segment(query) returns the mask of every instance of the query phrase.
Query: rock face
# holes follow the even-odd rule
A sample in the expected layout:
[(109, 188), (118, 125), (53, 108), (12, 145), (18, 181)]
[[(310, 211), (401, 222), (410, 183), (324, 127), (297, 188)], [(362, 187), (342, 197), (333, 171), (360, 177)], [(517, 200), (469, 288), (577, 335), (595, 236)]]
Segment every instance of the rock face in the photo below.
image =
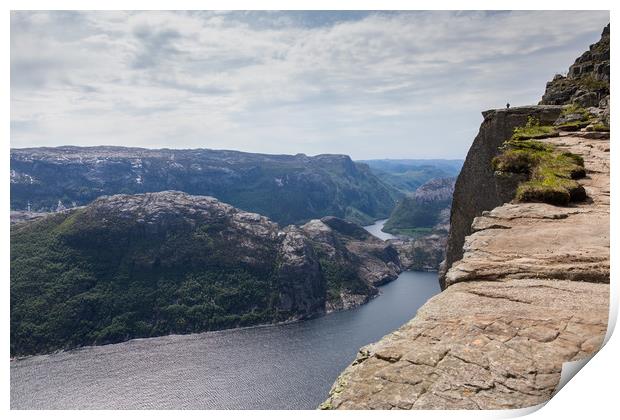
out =
[(599, 106), (600, 102), (609, 100), (610, 62), (610, 27), (608, 24), (604, 29), (600, 41), (590, 46), (589, 50), (582, 54), (569, 69), (567, 76), (557, 75), (548, 83), (540, 104), (553, 105), (572, 103), (576, 103), (584, 107)]
[(490, 210), (512, 199), (518, 180), (504, 179), (500, 180), (494, 176), (494, 172), (491, 162), (492, 158), (498, 154), (498, 149), (512, 134), (515, 127), (524, 126), (531, 115), (543, 124), (553, 124), (560, 115), (563, 106), (527, 106), (507, 109), (491, 110), (483, 113), (484, 119), (481, 125), (480, 130), (468, 152), (466, 160), (456, 181), (451, 210), (450, 223), (450, 232), (448, 238), (445, 263), (440, 270), (440, 284), (445, 288), (444, 276), (453, 263), (462, 258), (464, 241), (466, 236), (472, 233), (471, 224), (474, 218), (481, 215), (483, 211)]
[(398, 238), (400, 239), (389, 239), (388, 242), (394, 246), (398, 252), (402, 268), (405, 270), (426, 271), (437, 271), (445, 257), (445, 249), (447, 241), (447, 230), (443, 231), (438, 231), (412, 239)]
[(211, 196), (245, 210), (262, 214), (281, 224), (304, 223), (310, 219), (333, 215), (363, 224), (388, 216), (401, 193), (378, 179), (366, 164), (354, 162), (346, 155), (269, 155), (220, 150), (200, 149), (179, 150), (114, 147), (67, 147), (11, 149), (11, 210), (26, 210), (30, 204), (33, 211), (55, 211), (60, 208), (84, 205), (101, 196), (123, 193), (132, 194), (170, 190), (179, 190), (190, 194)]
[(327, 290), (326, 307), (327, 312), (352, 308), (366, 302), (379, 292), (376, 287), (395, 279), (402, 270), (397, 251), (392, 245), (372, 236), (368, 232), (358, 225), (335, 217), (326, 217), (319, 220), (313, 220), (300, 227), (313, 243), (325, 277)]
[(378, 293), (376, 286), (396, 278), (401, 269), (397, 253), (391, 245), (373, 237), (357, 225), (334, 217), (311, 221), (301, 228), (291, 225), (283, 229), (262, 215), (245, 212), (208, 196), (194, 196), (174, 191), (100, 197), (91, 204), (13, 225), (11, 233), (11, 354), (16, 355), (32, 354), (85, 345), (118, 342), (132, 338), (194, 332), (309, 318), (329, 311), (348, 308), (362, 303)]
[(557, 207), (541, 203), (504, 204), (475, 219), (473, 226), (474, 233), (467, 237), (462, 260), (454, 264), (446, 276), (447, 289), (424, 305), (413, 320), (376, 343), (361, 349), (356, 359), (337, 380), (322, 408), (359, 409), (493, 409), (520, 408), (539, 404), (549, 399), (558, 383), (563, 362), (577, 360), (590, 355), (599, 349), (607, 328), (609, 291), (609, 140), (589, 139), (579, 134), (566, 133), (559, 137), (543, 140), (583, 156), (588, 175), (583, 183), (592, 201), (568, 207)]
[(420, 186), (414, 193), (404, 197), (397, 205), (384, 227), (383, 231), (395, 234), (401, 233), (405, 235), (414, 236), (418, 236), (426, 230), (434, 228), (436, 225), (442, 223), (441, 216), (442, 211), (450, 208), (454, 189), (455, 177), (433, 179)]
[[(564, 362), (578, 360), (596, 353), (602, 344), (608, 323), (610, 262), (609, 223), (610, 182), (609, 133), (584, 129), (570, 132), (560, 130), (551, 137), (537, 139), (563, 151), (583, 157), (586, 176), (578, 181), (586, 190), (587, 200), (561, 207), (540, 203), (511, 202), (519, 180), (493, 176), (491, 161), (516, 126), (524, 126), (530, 116), (538, 119), (542, 125), (551, 125), (559, 118), (561, 108), (555, 104), (485, 112), (482, 126), (469, 152), (455, 187), (446, 259), (441, 277), (443, 291), (425, 304), (411, 321), (379, 341), (361, 349), (356, 359), (337, 379), (321, 408), (332, 409), (509, 409), (533, 406), (548, 401), (557, 387)], [(569, 72), (571, 78), (590, 71), (605, 74), (605, 67), (592, 67), (586, 63), (596, 56), (585, 54)], [(595, 116), (608, 112), (609, 101), (600, 101), (606, 109), (589, 109)]]
[(47, 213), (43, 213), (24, 211), (10, 211), (10, 223), (12, 224), (19, 223), (36, 219), (47, 215)]
[(384, 231), (398, 235), (398, 239), (392, 239), (388, 241), (398, 250), (401, 262), (403, 268), (409, 270), (436, 271), (445, 257), (445, 249), (449, 227), (450, 206), (454, 189), (455, 177), (432, 179), (421, 186), (412, 194), (400, 201), (385, 225)]

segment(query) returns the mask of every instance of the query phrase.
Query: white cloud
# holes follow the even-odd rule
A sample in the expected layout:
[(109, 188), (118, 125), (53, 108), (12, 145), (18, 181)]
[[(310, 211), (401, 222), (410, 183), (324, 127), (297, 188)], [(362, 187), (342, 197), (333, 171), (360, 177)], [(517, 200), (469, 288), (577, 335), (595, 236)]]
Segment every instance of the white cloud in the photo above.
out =
[(426, 12), (349, 14), (249, 13), (97, 12), (13, 12), (11, 16), (11, 146), (116, 144), (149, 147), (210, 147), (281, 153), (347, 153), (356, 158), (383, 157), (463, 157), (479, 124), (481, 109), (502, 106), (509, 99), (514, 105), (536, 102), (543, 93), (545, 82), (557, 72), (564, 71), (589, 44), (596, 41), (609, 18), (608, 12), (569, 12), (456, 13)]

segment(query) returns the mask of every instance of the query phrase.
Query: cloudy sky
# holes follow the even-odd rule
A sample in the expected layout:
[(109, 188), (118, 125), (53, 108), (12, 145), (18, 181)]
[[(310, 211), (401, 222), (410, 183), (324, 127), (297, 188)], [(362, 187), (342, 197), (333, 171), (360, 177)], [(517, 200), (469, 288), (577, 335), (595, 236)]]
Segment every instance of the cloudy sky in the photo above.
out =
[(270, 153), (346, 153), (357, 159), (378, 158), (463, 158), (480, 125), (482, 110), (504, 106), (508, 100), (513, 106), (538, 102), (548, 79), (563, 71), (595, 40), (609, 20), (608, 12), (549, 12), (206, 12), (11, 12), (11, 147), (67, 145), (121, 145), (145, 147), (196, 148), (200, 147)]

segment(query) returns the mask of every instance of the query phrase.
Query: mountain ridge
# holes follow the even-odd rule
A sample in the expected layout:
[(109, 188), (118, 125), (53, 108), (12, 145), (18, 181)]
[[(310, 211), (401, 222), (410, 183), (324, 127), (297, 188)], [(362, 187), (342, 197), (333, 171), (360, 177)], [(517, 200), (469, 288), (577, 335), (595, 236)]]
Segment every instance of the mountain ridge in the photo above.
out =
[(13, 224), (11, 232), (11, 355), (42, 353), (92, 344), (114, 343), (133, 338), (206, 331), (268, 323), (294, 321), (360, 305), (378, 293), (376, 286), (395, 279), (401, 270), (397, 252), (391, 245), (375, 238), (357, 225), (334, 217), (313, 220), (302, 226), (289, 225), (283, 228), (263, 215), (246, 212), (208, 196), (193, 196), (176, 190), (144, 194), (104, 196), (85, 206), (50, 214), (35, 220)]
[(314, 156), (298, 155), (274, 155), (210, 149), (150, 149), (113, 146), (82, 147), (77, 146), (11, 149), (11, 210), (53, 211), (60, 207), (73, 207), (86, 204), (103, 195), (179, 190), (198, 195), (211, 195), (242, 209), (263, 214), (284, 225), (293, 223), (302, 224), (312, 219), (331, 215), (366, 224), (389, 214), (400, 192), (377, 178), (365, 164), (355, 163), (348, 155), (326, 154)]

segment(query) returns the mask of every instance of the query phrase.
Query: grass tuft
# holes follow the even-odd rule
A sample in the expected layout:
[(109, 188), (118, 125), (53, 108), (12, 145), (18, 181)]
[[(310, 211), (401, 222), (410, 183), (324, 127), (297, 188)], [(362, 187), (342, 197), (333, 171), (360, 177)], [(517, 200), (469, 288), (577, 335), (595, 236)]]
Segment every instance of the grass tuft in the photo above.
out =
[(591, 126), (592, 127), (587, 128), (587, 131), (608, 132), (610, 131), (610, 127), (607, 125), (603, 123), (597, 123)]
[[(558, 151), (552, 145), (530, 139), (526, 140), (517, 140), (514, 135), (501, 148), (502, 153), (492, 160), (494, 171), (527, 174), (529, 179), (518, 186), (515, 197), (518, 201), (529, 202), (543, 202), (556, 205), (566, 205), (572, 201), (583, 201), (587, 196), (582, 186), (574, 180), (585, 176), (584, 160), (581, 156), (571, 153)], [(539, 129), (535, 120), (530, 118), (526, 127), (515, 129), (515, 133), (529, 130), (533, 132)]]
[(577, 104), (571, 104), (562, 109), (561, 117), (572, 116), (578, 115), (580, 118), (557, 125), (558, 129), (566, 131), (577, 131), (591, 124), (594, 120), (595, 116), (590, 113), (587, 109)]
[(525, 126), (515, 128), (512, 136), (510, 140), (522, 140), (543, 138), (548, 137), (555, 136), (558, 134), (556, 129), (550, 125), (541, 125), (538, 119), (530, 116)]
[(610, 86), (608, 81), (598, 80), (591, 75), (589, 75), (575, 80), (579, 87), (581, 87), (591, 91), (596, 91), (609, 92)]

